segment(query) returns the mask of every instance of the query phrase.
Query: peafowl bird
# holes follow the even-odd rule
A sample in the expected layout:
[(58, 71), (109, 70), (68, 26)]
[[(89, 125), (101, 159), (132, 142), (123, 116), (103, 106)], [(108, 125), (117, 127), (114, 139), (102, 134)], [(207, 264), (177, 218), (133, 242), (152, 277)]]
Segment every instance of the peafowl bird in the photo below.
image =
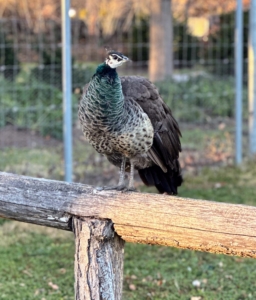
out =
[[(115, 69), (130, 60), (120, 52), (110, 50), (107, 54), (105, 61), (97, 67), (96, 72), (89, 83), (85, 86), (79, 107), (79, 117), (85, 137), (94, 148), (98, 152), (106, 156), (111, 163), (120, 168), (120, 175), (118, 185), (112, 188), (119, 190), (134, 190), (134, 169), (137, 169), (142, 181), (149, 186), (155, 186), (160, 193), (177, 194), (177, 187), (181, 185), (182, 181), (181, 168), (178, 160), (181, 149), (180, 139), (181, 135), (179, 127), (177, 122), (174, 118), (171, 111), (163, 101), (155, 85), (145, 78), (137, 76), (129, 76), (119, 77)], [(128, 187), (124, 185), (125, 171), (130, 171), (130, 177)]]

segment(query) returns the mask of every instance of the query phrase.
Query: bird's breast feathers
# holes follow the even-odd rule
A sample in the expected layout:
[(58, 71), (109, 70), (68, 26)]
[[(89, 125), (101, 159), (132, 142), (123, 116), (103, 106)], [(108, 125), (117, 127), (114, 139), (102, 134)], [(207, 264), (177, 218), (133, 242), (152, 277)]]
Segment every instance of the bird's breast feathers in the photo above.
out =
[(153, 142), (154, 131), (151, 122), (146, 114), (142, 113), (142, 118), (136, 119), (129, 117), (126, 123), (119, 127), (119, 130), (111, 131), (113, 130), (101, 130), (98, 126), (87, 128), (84, 125), (84, 134), (87, 139), (98, 152), (104, 154), (108, 154), (113, 151), (118, 152), (125, 156), (129, 158), (137, 155), (146, 153), (151, 147)]

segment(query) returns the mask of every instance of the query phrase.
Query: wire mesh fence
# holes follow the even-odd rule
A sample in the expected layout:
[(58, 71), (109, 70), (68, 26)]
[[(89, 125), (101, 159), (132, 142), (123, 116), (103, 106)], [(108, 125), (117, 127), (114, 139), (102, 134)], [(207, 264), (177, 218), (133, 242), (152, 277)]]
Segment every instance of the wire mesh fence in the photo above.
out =
[[(32, 4), (26, 0), (6, 1), (0, 16), (0, 170), (59, 179), (63, 179), (62, 136), (62, 70), (60, 1), (36, 1)], [(225, 5), (217, 4), (215, 8), (210, 7), (199, 10), (197, 1), (180, 2), (173, 1), (172, 8), (173, 56), (174, 71), (172, 76), (156, 83), (164, 100), (171, 108), (181, 127), (183, 134), (183, 143), (182, 166), (187, 170), (194, 170), (199, 166), (232, 163), (234, 154), (234, 64), (235, 1), (226, 1)], [(106, 46), (121, 51), (134, 61), (118, 71), (122, 75), (136, 75), (149, 76), (150, 50), (152, 43), (150, 39), (150, 15), (137, 13), (115, 16), (111, 24), (98, 21), (106, 14), (104, 6), (100, 11), (92, 9), (88, 15), (89, 8), (79, 1), (73, 1), (70, 13), (72, 24), (72, 69), (74, 157), (74, 180), (83, 181), (94, 184), (101, 183), (100, 174), (108, 181), (113, 177), (112, 168), (84, 142), (77, 120), (77, 107), (83, 87), (90, 79), (98, 63), (104, 59)], [(246, 83), (247, 66), (248, 6), (245, 2), (244, 19), (244, 77)], [(247, 91), (245, 86), (243, 91), (244, 99), (244, 117), (246, 120)], [(109, 8), (114, 7), (115, 1), (109, 1)], [(101, 1), (93, 1), (100, 6)]]

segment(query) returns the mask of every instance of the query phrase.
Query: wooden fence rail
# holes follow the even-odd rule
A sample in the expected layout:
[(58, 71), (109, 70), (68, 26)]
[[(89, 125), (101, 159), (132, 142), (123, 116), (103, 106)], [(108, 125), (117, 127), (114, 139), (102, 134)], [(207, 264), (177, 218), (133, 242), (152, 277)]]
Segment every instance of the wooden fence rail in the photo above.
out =
[(162, 195), (135, 193), (124, 193), (112, 191), (99, 191), (93, 187), (79, 184), (32, 178), (0, 172), (0, 217), (68, 230), (73, 230), (76, 237), (75, 273), (76, 277), (76, 299), (121, 299), (123, 255), (123, 249), (124, 241), (139, 243), (154, 244), (225, 254), (256, 258), (256, 207), (242, 205), (222, 203)]

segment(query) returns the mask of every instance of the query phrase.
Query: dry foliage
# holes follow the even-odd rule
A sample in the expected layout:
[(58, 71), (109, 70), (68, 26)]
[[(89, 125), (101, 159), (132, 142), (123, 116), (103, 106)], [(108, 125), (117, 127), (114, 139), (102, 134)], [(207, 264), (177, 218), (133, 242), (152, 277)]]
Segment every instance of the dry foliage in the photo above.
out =
[[(98, 35), (101, 29), (104, 34), (112, 34), (115, 29), (120, 27), (124, 30), (128, 30), (135, 15), (141, 17), (150, 16), (152, 8), (151, 2), (156, 0), (128, 0), (124, 1), (116, 0), (72, 0), (72, 6), (77, 12), (76, 17), (84, 21), (88, 27), (88, 31), (90, 35)], [(2, 0), (0, 8), (0, 18), (7, 17), (16, 17), (25, 19), (30, 28), (37, 26), (36, 20), (52, 19), (56, 20), (60, 20), (61, 5), (61, 1), (57, 0), (45, 0), (35, 1), (23, 0), (19, 1), (15, 0)], [(236, 0), (223, 1), (219, 0), (215, 1), (211, 0), (172, 0), (172, 10), (175, 17), (183, 20), (190, 16), (206, 16), (219, 14), (235, 10), (236, 6)], [(244, 7), (248, 8), (250, 0), (243, 0)]]

